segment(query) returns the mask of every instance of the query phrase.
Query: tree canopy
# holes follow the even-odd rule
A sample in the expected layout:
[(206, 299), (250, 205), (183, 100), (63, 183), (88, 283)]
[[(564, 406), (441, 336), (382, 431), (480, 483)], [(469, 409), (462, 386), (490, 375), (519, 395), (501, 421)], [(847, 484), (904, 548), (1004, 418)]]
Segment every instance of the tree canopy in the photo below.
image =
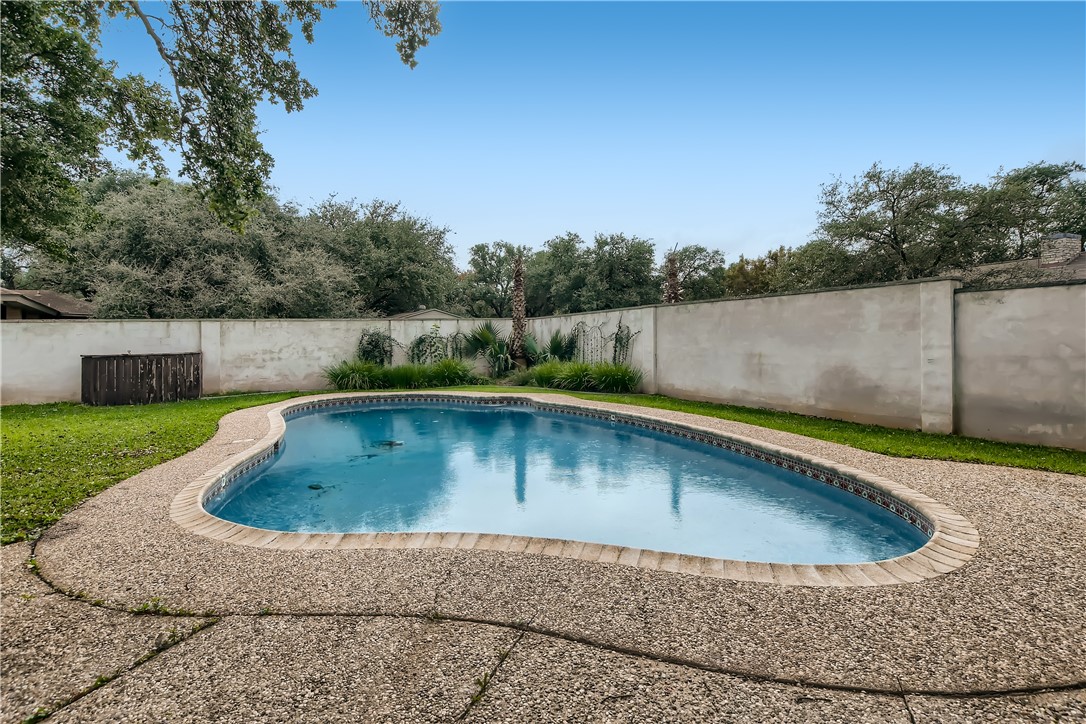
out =
[(437, 307), (447, 304), (458, 281), (446, 230), (404, 211), (398, 204), (376, 201), (366, 204), (329, 199), (308, 214), (266, 198), (242, 234), (220, 225), (191, 186), (166, 180), (154, 181), (132, 174), (120, 174), (85, 185), (90, 211), (81, 227), (57, 239), (72, 250), (63, 259), (41, 254), (18, 280), (19, 285), (55, 289), (94, 300), (98, 317), (176, 318), (345, 317), (371, 316), (415, 310), (419, 304)]
[(669, 275), (681, 301), (800, 291), (928, 277), (1036, 255), (1042, 235), (1055, 231), (1086, 232), (1086, 189), (1079, 164), (1034, 164), (994, 175), (988, 184), (967, 185), (944, 168), (919, 166), (891, 171), (876, 165), (852, 181), (834, 180), (823, 188), (821, 223), (812, 241), (727, 263), (722, 252), (699, 245), (672, 248), (658, 264), (653, 242), (625, 233), (596, 234), (590, 243), (572, 231), (550, 238), (537, 250), (503, 241), (473, 245), (466, 270), (456, 269), (447, 229), (387, 201), (358, 202), (329, 198), (308, 211), (263, 196), (243, 233), (220, 225), (192, 185), (150, 178), (133, 172), (109, 174), (78, 185), (77, 222), (46, 233), (46, 243), (72, 250), (65, 259), (38, 252), (20, 265), (5, 256), (4, 283), (57, 289), (95, 300), (99, 317), (339, 317), (397, 314), (424, 306), (479, 317), (509, 317), (514, 309), (514, 260), (523, 256), (525, 308), (530, 317), (661, 303)]
[[(318, 90), (302, 77), (291, 54), (295, 27), (309, 43), (324, 10), (334, 6), (334, 1), (186, 2), (171, 0), (154, 6), (158, 16), (135, 0), (80, 1), (0, 2), (2, 89), (0, 169), (0, 200), (5, 248), (62, 251), (48, 231), (71, 220), (78, 210), (77, 182), (97, 175), (107, 167), (102, 147), (117, 147), (142, 168), (164, 174), (163, 148), (177, 148), (182, 160), (181, 174), (188, 178), (219, 220), (238, 231), (261, 204), (273, 161), (259, 140), (256, 107), (261, 100), (282, 105), (289, 112), (300, 110)], [(418, 50), (440, 31), (436, 3), (430, 1), (363, 0), (361, 5), (376, 29), (396, 40), (396, 49), (403, 63), (414, 67)], [(127, 19), (148, 35), (148, 52), (158, 54), (172, 82), (169, 88), (138, 75), (120, 75), (115, 64), (99, 56), (102, 17)]]

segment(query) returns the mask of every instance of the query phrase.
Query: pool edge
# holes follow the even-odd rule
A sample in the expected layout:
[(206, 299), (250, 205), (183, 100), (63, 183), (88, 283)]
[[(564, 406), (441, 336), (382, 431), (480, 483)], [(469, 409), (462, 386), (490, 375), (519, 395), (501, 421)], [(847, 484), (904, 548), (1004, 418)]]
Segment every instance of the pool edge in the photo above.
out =
[(946, 505), (897, 482), (829, 460), (698, 424), (702, 416), (676, 412), (683, 422), (652, 414), (649, 409), (617, 404), (623, 416), (725, 440), (762, 451), (771, 456), (826, 471), (871, 488), (921, 514), (933, 531), (927, 543), (914, 552), (891, 559), (867, 563), (822, 565), (770, 563), (730, 560), (570, 540), (465, 532), (416, 533), (297, 533), (266, 530), (226, 521), (207, 512), (202, 505), (214, 493), (224, 491), (230, 479), (274, 456), (285, 431), (286, 415), (315, 405), (344, 404), (363, 399), (516, 399), (548, 407), (587, 410), (612, 416), (616, 411), (582, 399), (543, 393), (424, 392), (376, 393), (368, 392), (311, 395), (286, 401), (264, 412), (270, 426), (265, 436), (193, 480), (174, 497), (169, 508), (170, 520), (192, 533), (227, 543), (270, 549), (300, 549), (315, 550), (441, 548), (463, 550), (486, 550), (546, 555), (592, 562), (601, 562), (739, 581), (794, 586), (872, 586), (916, 583), (956, 571), (970, 561), (980, 546), (980, 535), (971, 522)]

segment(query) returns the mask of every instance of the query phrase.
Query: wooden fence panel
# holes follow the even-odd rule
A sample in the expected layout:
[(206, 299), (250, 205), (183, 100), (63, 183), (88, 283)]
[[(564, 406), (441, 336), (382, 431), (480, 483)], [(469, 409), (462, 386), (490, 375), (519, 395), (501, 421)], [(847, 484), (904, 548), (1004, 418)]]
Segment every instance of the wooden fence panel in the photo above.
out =
[(199, 398), (202, 392), (201, 353), (181, 353), (183, 354), (82, 356), (81, 395), (83, 404), (96, 405), (112, 405), (141, 404)]

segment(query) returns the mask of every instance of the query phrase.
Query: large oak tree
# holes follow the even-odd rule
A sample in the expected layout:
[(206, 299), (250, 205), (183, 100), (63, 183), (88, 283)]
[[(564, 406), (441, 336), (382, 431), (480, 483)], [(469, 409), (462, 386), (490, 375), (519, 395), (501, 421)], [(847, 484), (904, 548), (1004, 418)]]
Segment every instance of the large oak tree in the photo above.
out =
[[(323, 12), (335, 2), (281, 1), (140, 3), (135, 0), (111, 0), (104, 2), (47, 0), (42, 2), (7, 1), (0, 3), (2, 106), (0, 113), (0, 204), (5, 248), (62, 251), (50, 237), (50, 230), (68, 221), (80, 206), (76, 182), (96, 175), (106, 168), (102, 147), (118, 147), (143, 168), (164, 173), (163, 148), (176, 148), (182, 160), (181, 174), (190, 179), (215, 215), (229, 226), (239, 230), (260, 202), (274, 161), (259, 140), (256, 107), (263, 100), (282, 105), (289, 112), (299, 110), (318, 90), (301, 76), (293, 58), (294, 29), (309, 43)], [(365, 0), (359, 5), (377, 30), (396, 39), (396, 49), (405, 64), (414, 67), (418, 49), (440, 30), (437, 4), (431, 1)], [(127, 19), (148, 35), (148, 53), (156, 53), (169, 73), (168, 87), (137, 75), (123, 75), (99, 53), (102, 17)]]

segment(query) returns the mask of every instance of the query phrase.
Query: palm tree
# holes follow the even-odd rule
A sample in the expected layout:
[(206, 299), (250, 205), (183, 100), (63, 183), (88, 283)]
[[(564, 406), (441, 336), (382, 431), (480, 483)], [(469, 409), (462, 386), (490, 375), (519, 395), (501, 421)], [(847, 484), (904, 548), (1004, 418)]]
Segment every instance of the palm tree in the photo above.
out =
[(678, 262), (675, 249), (666, 256), (664, 268), (665, 274), (665, 281), (663, 298), (664, 304), (673, 304), (681, 301), (681, 287), (679, 277)]
[(524, 261), (522, 252), (518, 254), (514, 261), (513, 278), (512, 321), (512, 329), (510, 339), (510, 354), (519, 369), (523, 369), (528, 365), (525, 353), (526, 315), (525, 289), (524, 284)]

